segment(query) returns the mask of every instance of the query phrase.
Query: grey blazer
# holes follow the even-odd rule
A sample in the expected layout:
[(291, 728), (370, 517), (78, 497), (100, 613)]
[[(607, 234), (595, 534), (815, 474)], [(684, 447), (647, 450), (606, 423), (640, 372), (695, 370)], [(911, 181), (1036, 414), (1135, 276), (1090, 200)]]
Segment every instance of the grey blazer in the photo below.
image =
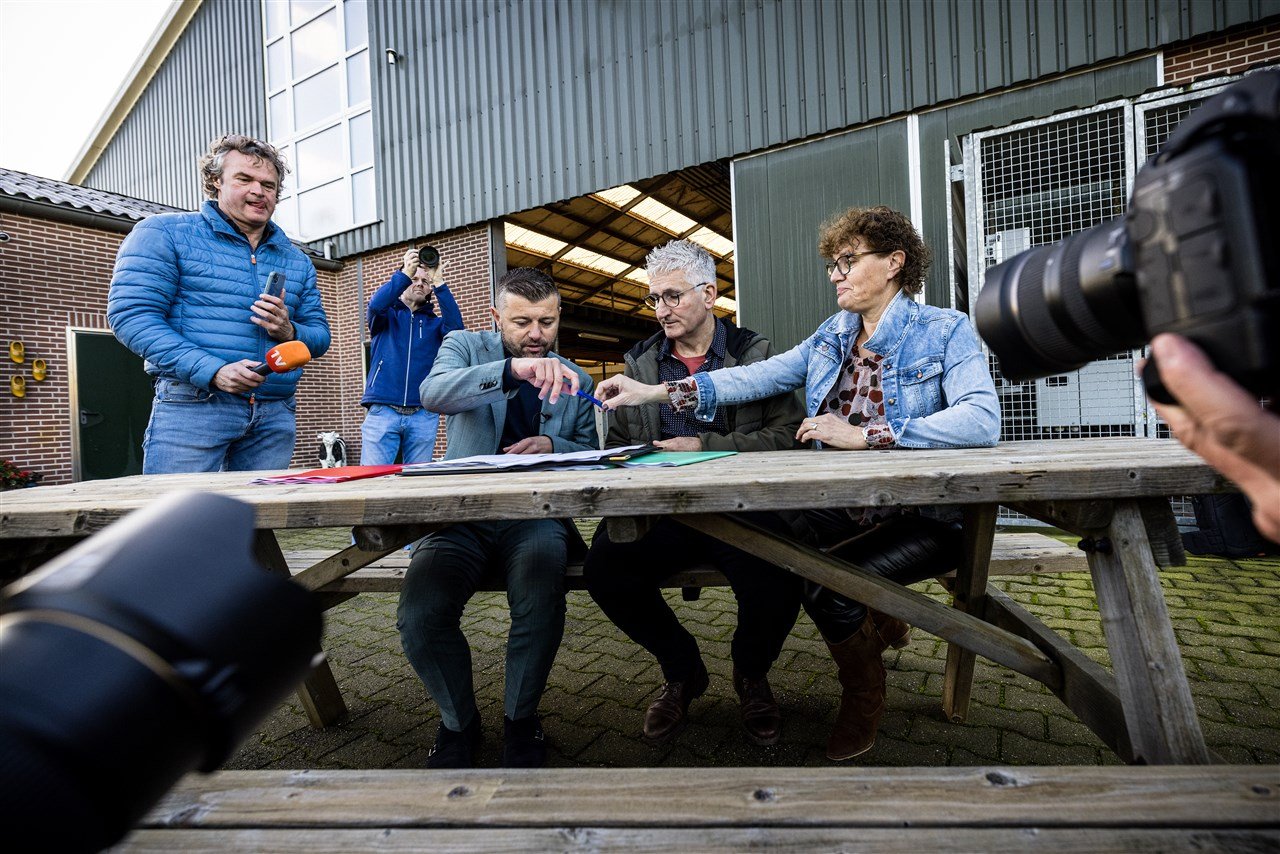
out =
[[(445, 337), (430, 373), (420, 386), (421, 403), (427, 410), (447, 415), (447, 446), (445, 459), (501, 453), (498, 447), (507, 412), (508, 399), (517, 392), (505, 393), (501, 387), (506, 354), (498, 332), (453, 331)], [(543, 400), (539, 434), (551, 437), (554, 452), (578, 451), (599, 448), (592, 403), (576, 396), (562, 395), (554, 406)], [(589, 393), (593, 387), (592, 379), (579, 368), (556, 354), (551, 354), (578, 372), (581, 390)]]

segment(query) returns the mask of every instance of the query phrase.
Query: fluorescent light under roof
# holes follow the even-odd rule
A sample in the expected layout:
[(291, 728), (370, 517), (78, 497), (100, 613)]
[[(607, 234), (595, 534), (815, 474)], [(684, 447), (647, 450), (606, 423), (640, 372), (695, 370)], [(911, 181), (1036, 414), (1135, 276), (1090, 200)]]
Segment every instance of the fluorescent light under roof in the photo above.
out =
[(592, 196), (618, 208), (623, 208), (641, 194), (639, 190), (626, 184), (591, 194)]
[(735, 313), (737, 312), (737, 305), (736, 300), (726, 297), (717, 297), (714, 303), (716, 307)]
[(734, 251), (734, 243), (705, 227), (703, 227), (689, 235), (688, 239), (706, 248), (709, 252), (722, 258), (728, 258)]
[(647, 197), (629, 210), (630, 214), (676, 236), (682, 235), (696, 228), (699, 224), (692, 219), (678, 212), (652, 197)]
[(555, 238), (522, 227), (509, 222), (504, 224), (504, 232), (505, 242), (534, 254), (544, 257), (550, 257), (566, 248), (568, 244)]

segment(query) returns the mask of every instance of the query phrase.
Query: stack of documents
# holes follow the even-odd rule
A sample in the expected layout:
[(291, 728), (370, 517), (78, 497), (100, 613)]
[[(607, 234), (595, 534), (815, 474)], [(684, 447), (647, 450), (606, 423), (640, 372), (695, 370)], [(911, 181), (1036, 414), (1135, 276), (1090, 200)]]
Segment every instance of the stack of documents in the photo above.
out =
[(616, 447), (598, 451), (593, 450), (563, 453), (484, 455), (403, 466), (402, 475), (420, 475), (453, 474), (492, 471), (581, 470), (603, 469), (616, 466), (629, 467), (657, 467), (685, 465), (734, 454), (734, 451), (698, 452), (666, 452), (657, 450), (652, 444)]

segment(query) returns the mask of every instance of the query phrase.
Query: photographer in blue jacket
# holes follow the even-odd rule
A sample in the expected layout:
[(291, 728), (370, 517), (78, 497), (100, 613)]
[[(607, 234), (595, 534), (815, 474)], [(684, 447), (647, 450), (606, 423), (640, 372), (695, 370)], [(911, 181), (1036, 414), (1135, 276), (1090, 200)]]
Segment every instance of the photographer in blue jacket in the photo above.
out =
[[(154, 215), (140, 222), (120, 245), (109, 293), (107, 318), (118, 340), (145, 360), (145, 371), (155, 378), (155, 398), (143, 442), (144, 474), (287, 468), (293, 453), (296, 427), (294, 394), (302, 370), (262, 375), (254, 371), (270, 348), (283, 341), (301, 340), (315, 359), (328, 351), (330, 333), (311, 261), (272, 220), (287, 167), (273, 145), (243, 135), (230, 134), (213, 141), (199, 164), (203, 187), (209, 198), (197, 212)], [(270, 273), (283, 273), (286, 285), (278, 295), (265, 292)]]
[[(404, 463), (431, 461), (439, 424), (439, 414), (424, 408), (419, 397), (419, 388), (430, 372), (444, 338), (449, 332), (464, 329), (462, 312), (444, 280), (444, 263), (431, 266), (421, 263), (420, 250), (411, 247), (404, 255), (402, 265), (372, 297), (368, 307), (368, 325), (371, 338), (369, 376), (362, 404), (368, 409), (362, 428), (361, 465), (393, 464), (399, 451)], [(440, 315), (433, 310), (433, 296), (439, 301)]]

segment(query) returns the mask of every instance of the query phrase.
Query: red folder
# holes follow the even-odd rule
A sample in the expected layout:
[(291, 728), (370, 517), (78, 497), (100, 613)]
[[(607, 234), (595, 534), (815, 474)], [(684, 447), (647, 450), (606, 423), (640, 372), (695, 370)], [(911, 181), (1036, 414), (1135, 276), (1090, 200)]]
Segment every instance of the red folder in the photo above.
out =
[(292, 472), (285, 474), (251, 480), (251, 484), (294, 484), (317, 483), (338, 483), (352, 480), (385, 476), (399, 473), (403, 467), (400, 463), (390, 465), (360, 466), (348, 466), (316, 469), (303, 472)]

